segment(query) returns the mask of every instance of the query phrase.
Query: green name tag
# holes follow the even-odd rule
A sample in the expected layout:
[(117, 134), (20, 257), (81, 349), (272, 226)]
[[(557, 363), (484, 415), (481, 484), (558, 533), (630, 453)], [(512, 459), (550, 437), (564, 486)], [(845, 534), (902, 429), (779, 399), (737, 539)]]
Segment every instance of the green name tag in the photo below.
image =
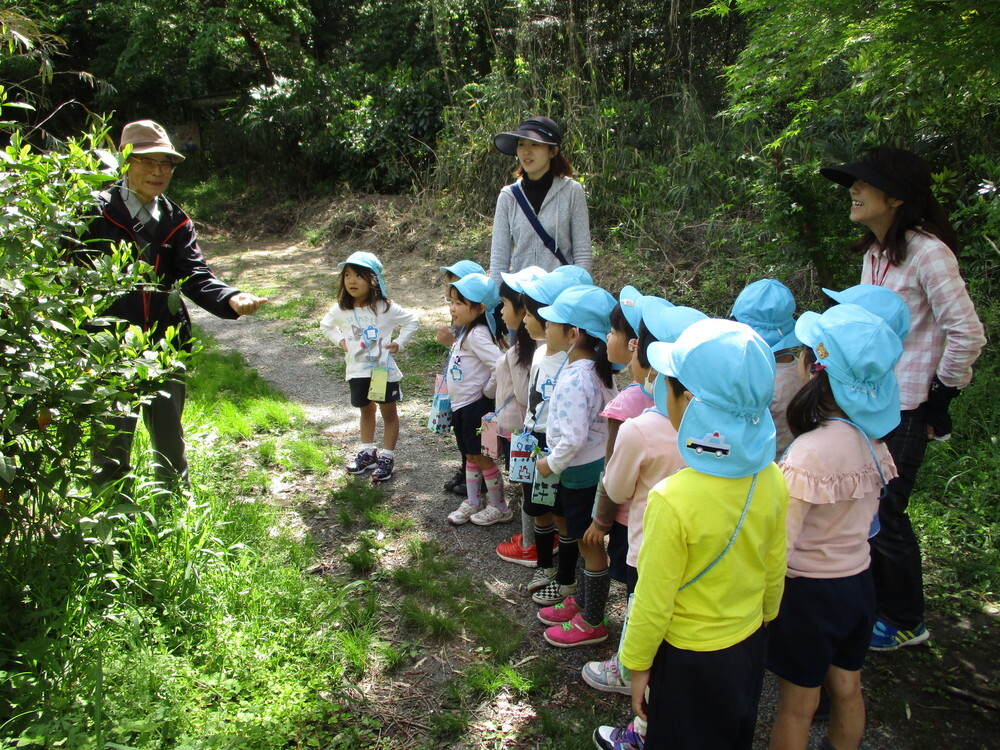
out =
[(368, 400), (379, 402), (384, 402), (387, 388), (389, 370), (386, 368), (375, 368), (372, 370), (369, 390), (367, 396)]

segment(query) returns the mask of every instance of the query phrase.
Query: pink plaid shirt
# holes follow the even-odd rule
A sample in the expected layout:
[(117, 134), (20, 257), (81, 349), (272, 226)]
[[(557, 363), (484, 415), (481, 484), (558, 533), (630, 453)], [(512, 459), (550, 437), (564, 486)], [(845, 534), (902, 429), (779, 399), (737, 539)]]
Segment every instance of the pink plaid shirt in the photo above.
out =
[(935, 373), (945, 385), (962, 388), (968, 385), (972, 376), (972, 366), (986, 342), (983, 325), (979, 320), (960, 274), (955, 254), (936, 237), (910, 231), (907, 235), (908, 251), (906, 260), (899, 266), (891, 265), (881, 250), (874, 246), (865, 255), (860, 283), (880, 285), (899, 293), (908, 306), (911, 317), (911, 330), (904, 343), (904, 351), (895, 371), (900, 390), (901, 410), (914, 409), (927, 400), (931, 383)]

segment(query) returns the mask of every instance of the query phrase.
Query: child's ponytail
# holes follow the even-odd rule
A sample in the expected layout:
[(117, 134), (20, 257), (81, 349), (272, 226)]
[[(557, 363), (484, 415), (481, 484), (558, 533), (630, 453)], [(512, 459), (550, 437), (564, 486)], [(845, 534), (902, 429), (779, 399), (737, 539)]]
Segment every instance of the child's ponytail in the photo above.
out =
[(581, 329), (579, 329), (580, 339), (576, 346), (581, 349), (592, 353), (595, 361), (595, 372), (607, 388), (612, 387), (614, 372), (610, 361), (607, 356), (607, 343)]

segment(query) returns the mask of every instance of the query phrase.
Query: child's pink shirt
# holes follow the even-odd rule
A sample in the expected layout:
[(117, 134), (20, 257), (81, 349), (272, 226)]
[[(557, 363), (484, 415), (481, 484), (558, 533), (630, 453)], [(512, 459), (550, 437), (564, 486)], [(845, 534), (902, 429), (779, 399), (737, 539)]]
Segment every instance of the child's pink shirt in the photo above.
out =
[(606, 467), (604, 477), (604, 487), (610, 498), (616, 503), (631, 503), (628, 516), (629, 546), (626, 563), (637, 568), (638, 554), (643, 540), (643, 519), (650, 489), (664, 479), (685, 466), (679, 452), (676, 432), (668, 418), (654, 410), (649, 410), (636, 417), (626, 420), (620, 427), (612, 456)]
[[(640, 415), (647, 409), (654, 407), (654, 401), (643, 392), (638, 382), (634, 381), (621, 391), (609, 402), (601, 413), (601, 416), (622, 422)], [(630, 511), (630, 502), (619, 504), (614, 521), (620, 524), (628, 526)]]

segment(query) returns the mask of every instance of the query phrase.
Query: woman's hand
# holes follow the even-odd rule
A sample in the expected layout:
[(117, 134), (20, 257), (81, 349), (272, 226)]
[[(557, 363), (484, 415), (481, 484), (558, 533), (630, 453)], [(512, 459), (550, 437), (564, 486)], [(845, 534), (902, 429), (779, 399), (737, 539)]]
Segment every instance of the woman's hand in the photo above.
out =
[(450, 347), (455, 343), (456, 339), (451, 328), (447, 326), (440, 326), (437, 330), (436, 338), (437, 342)]
[(543, 478), (550, 476), (554, 473), (549, 466), (547, 458), (540, 458), (536, 463), (536, 470), (540, 473)]

